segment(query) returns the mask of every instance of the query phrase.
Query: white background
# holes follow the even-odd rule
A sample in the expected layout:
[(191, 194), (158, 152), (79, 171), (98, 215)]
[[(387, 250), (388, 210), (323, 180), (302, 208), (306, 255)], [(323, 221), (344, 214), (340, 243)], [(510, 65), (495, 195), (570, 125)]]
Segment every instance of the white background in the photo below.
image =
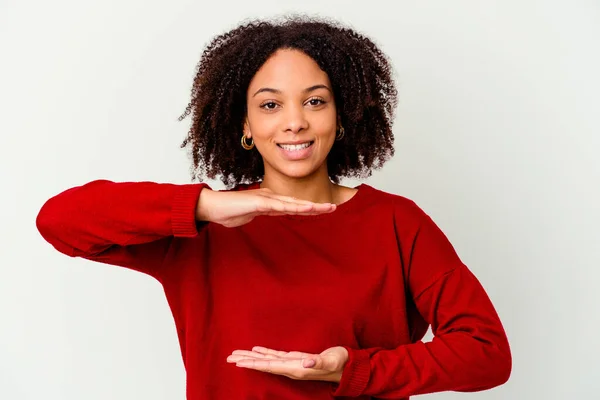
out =
[(188, 102), (195, 66), (205, 45), (215, 35), (234, 27), (240, 20), (296, 11), (335, 17), (372, 37), (389, 56), (396, 70), (400, 100), (395, 127), (397, 153), (394, 159), (366, 183), (413, 199), (427, 211), (449, 236), (459, 253), (483, 283), (501, 315), (512, 345), (514, 360), (513, 376), (504, 386), (478, 394), (441, 393), (425, 397), (431, 399), (596, 399), (600, 390), (598, 330), (600, 326), (600, 161), (600, 99), (600, 5), (598, 1), (342, 1), (252, 2), (154, 1), (14, 1), (0, 0), (0, 398), (4, 400), (39, 399), (75, 400), (184, 399), (185, 376), (171, 315), (158, 282), (136, 272), (63, 256), (42, 240), (35, 227), (35, 216), (46, 199), (64, 189), (98, 178), (189, 183), (189, 158), (179, 147), (191, 120), (176, 121)]

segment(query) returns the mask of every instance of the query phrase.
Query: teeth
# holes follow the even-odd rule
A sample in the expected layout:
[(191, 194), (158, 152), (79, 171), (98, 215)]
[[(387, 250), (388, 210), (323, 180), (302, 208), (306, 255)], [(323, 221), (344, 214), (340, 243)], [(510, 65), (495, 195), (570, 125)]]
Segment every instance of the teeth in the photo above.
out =
[(280, 144), (279, 146), (286, 150), (291, 151), (296, 151), (307, 148), (308, 147), (311, 145), (311, 142), (309, 142), (302, 144), (298, 145), (294, 145)]

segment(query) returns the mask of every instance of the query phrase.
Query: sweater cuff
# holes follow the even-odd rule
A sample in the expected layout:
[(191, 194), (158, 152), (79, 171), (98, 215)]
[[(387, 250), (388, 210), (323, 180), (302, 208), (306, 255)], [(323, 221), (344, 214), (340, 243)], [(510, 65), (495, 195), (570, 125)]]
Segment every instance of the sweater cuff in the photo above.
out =
[(370, 356), (366, 350), (357, 350), (344, 346), (348, 352), (349, 356), (348, 360), (343, 370), (341, 380), (338, 386), (332, 391), (332, 395), (338, 397), (342, 396), (349, 397), (357, 397), (363, 394), (366, 388), (370, 378)]
[(210, 188), (207, 184), (203, 183), (197, 184), (186, 184), (178, 186), (173, 199), (171, 214), (171, 222), (173, 235), (176, 237), (195, 237), (198, 233), (196, 222), (196, 209), (201, 190), (205, 188)]

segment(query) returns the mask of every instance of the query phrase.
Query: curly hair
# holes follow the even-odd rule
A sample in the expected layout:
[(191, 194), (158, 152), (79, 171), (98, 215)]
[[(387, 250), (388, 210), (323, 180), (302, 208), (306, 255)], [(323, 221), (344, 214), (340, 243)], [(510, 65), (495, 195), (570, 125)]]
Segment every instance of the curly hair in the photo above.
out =
[(221, 176), (221, 180), (227, 187), (259, 180), (264, 176), (264, 166), (262, 158), (256, 149), (249, 151), (243, 149), (240, 144), (246, 112), (246, 93), (251, 80), (259, 68), (279, 49), (293, 49), (301, 51), (313, 59), (329, 77), (340, 122), (345, 130), (345, 139), (335, 142), (327, 158), (328, 175), (335, 184), (343, 177), (369, 177), (373, 169), (380, 168), (394, 153), (392, 126), (397, 100), (397, 92), (392, 75), (392, 68), (386, 56), (373, 41), (352, 29), (333, 21), (307, 17), (293, 16), (277, 20), (256, 20), (245, 23), (226, 33), (216, 36), (204, 50), (197, 66), (191, 93), (191, 100), (179, 121), (192, 114), (191, 126), (181, 148), (191, 146), (190, 152), (193, 160), (192, 179), (200, 179), (205, 176), (211, 179)]

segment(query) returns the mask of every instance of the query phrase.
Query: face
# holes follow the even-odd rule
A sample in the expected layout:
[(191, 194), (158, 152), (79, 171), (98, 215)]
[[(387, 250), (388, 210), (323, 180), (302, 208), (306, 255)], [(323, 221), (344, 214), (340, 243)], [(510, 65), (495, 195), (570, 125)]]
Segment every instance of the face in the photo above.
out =
[(298, 50), (278, 50), (257, 72), (250, 83), (247, 93), (247, 118), (243, 129), (246, 136), (252, 138), (264, 161), (265, 167), (265, 175), (278, 174), (293, 178), (304, 178), (317, 173), (323, 173), (327, 176), (326, 158), (335, 140), (337, 124), (336, 109), (331, 84), (327, 75), (312, 58)]

